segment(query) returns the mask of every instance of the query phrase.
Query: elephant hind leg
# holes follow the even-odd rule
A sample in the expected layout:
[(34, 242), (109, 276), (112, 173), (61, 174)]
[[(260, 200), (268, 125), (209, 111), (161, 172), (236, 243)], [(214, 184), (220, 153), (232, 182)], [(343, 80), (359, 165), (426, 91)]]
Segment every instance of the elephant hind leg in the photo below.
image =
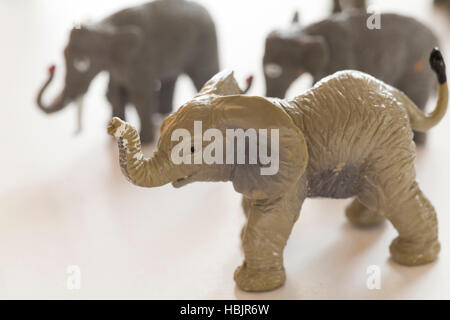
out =
[(215, 43), (210, 43), (206, 48), (206, 50), (202, 50), (194, 59), (185, 70), (186, 74), (190, 77), (196, 87), (197, 91), (200, 91), (204, 84), (216, 74), (219, 72), (219, 65), (217, 53), (217, 49)]
[(411, 196), (409, 200), (399, 205), (390, 213), (388, 218), (392, 223), (399, 233), (399, 235), (392, 243), (390, 247), (391, 256), (396, 262), (406, 265), (418, 265), (428, 263), (434, 261), (438, 256), (440, 249), (440, 245), (438, 239), (438, 225), (436, 213), (434, 208), (429, 201), (423, 194), (415, 181), (411, 188)]
[(347, 217), (350, 222), (356, 226), (361, 227), (369, 227), (373, 226), (378, 225), (386, 220), (382, 215), (375, 211), (373, 211), (368, 208), (361, 203), (358, 198), (355, 198), (350, 205), (346, 208), (345, 212)]
[(391, 243), (390, 248), (391, 257), (398, 263), (405, 265), (418, 265), (428, 263), (434, 261), (437, 257), (440, 250), (440, 245), (438, 239), (438, 227), (436, 213), (429, 200), (425, 197), (415, 181), (411, 183), (396, 186), (400, 190), (396, 193), (388, 191), (395, 185), (385, 188), (377, 188), (376, 191), (360, 198), (363, 204), (372, 210), (386, 217), (393, 225), (398, 232), (398, 237)]

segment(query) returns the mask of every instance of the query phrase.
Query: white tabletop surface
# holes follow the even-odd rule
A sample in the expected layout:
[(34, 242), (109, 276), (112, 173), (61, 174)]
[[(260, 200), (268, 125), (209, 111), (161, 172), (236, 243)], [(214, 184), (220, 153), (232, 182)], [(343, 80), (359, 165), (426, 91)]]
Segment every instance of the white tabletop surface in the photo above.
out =
[[(347, 223), (343, 210), (349, 200), (310, 199), (306, 201), (285, 251), (286, 285), (275, 291), (257, 294), (244, 292), (236, 288), (233, 278), (234, 269), (242, 262), (239, 235), (244, 219), (239, 197), (230, 183), (196, 183), (177, 190), (170, 185), (153, 189), (137, 188), (126, 181), (119, 170), (117, 145), (104, 131), (110, 116), (110, 109), (104, 96), (107, 78), (103, 73), (96, 79), (85, 99), (84, 132), (75, 137), (75, 107), (51, 116), (44, 115), (34, 104), (36, 91), (45, 78), (48, 65), (56, 62), (58, 84), (53, 85), (49, 96), (62, 86), (63, 50), (70, 29), (74, 23), (98, 19), (120, 8), (133, 5), (142, 1), (107, 0), (1, 0), (0, 5), (0, 136), (2, 140), (0, 164), (0, 298), (52, 298), (75, 299), (81, 298), (282, 299), (407, 299), (450, 298), (450, 143), (450, 115), (431, 131), (428, 145), (417, 153), (418, 181), (438, 212), (442, 250), (436, 263), (418, 267), (403, 267), (389, 259), (388, 245), (397, 234), (390, 224), (368, 230), (358, 230)], [(299, 9), (302, 23), (306, 24), (322, 18), (328, 14), (331, 1), (245, 0), (197, 0), (208, 8), (216, 21), (220, 44), (221, 67), (235, 70), (239, 80), (253, 73), (256, 80), (250, 94), (263, 95), (264, 85), (261, 64), (265, 36), (271, 29), (288, 25), (295, 9)], [(432, 8), (431, 0), (397, 1), (371, 1), (385, 12), (398, 12), (414, 16), (427, 23), (440, 35), (450, 65), (449, 28), (450, 18)], [(175, 109), (195, 93), (189, 78), (183, 77), (178, 80), (175, 101)], [(367, 286), (368, 266), (380, 268), (381, 289), (370, 290)], [(309, 85), (306, 77), (296, 82), (288, 92), (289, 97), (298, 94)], [(75, 266), (80, 272), (81, 288), (70, 290), (67, 285), (76, 275), (68, 267)], [(129, 107), (130, 122), (138, 123), (135, 111)], [(153, 147), (144, 149), (149, 156)]]

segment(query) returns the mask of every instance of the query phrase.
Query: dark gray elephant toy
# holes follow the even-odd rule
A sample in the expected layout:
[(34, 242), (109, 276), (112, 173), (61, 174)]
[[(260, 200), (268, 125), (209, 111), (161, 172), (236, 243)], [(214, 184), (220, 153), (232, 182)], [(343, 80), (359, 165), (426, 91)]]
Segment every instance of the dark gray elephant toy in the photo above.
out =
[[(395, 14), (382, 14), (380, 17), (381, 29), (369, 29), (367, 22), (370, 16), (361, 10), (350, 10), (333, 15), (326, 19), (302, 28), (298, 23), (293, 22), (287, 30), (279, 30), (271, 32), (266, 39), (263, 62), (266, 82), (267, 96), (283, 98), (291, 83), (304, 73), (308, 73), (312, 75), (314, 83), (325, 76), (329, 75), (341, 70), (352, 69), (362, 71), (380, 79), (402, 91), (414, 101), (417, 106), (423, 110), (429, 97), (433, 92), (432, 84), (433, 74), (426, 66), (429, 48), (437, 46), (438, 42), (437, 38), (429, 28), (412, 18)], [(424, 134), (416, 134), (415, 140), (419, 143), (425, 140)]]
[(154, 112), (166, 114), (172, 111), (172, 100), (176, 79), (182, 73), (189, 75), (198, 91), (219, 69), (218, 54), (215, 25), (209, 13), (201, 6), (195, 3), (182, 0), (158, 0), (142, 5), (122, 10), (95, 24), (72, 29), (67, 47), (64, 51), (66, 66), (65, 86), (60, 95), (49, 105), (42, 103), (42, 95), (53, 78), (55, 67), (50, 67), (49, 78), (40, 91), (37, 98), (37, 104), (45, 113), (51, 113), (59, 110), (87, 92), (90, 82), (101, 71), (108, 71), (110, 76), (107, 94), (107, 98), (112, 107), (112, 115), (124, 119), (126, 103), (131, 103), (135, 106), (141, 122), (141, 139), (145, 142), (152, 142), (154, 138), (154, 128), (151, 117)]

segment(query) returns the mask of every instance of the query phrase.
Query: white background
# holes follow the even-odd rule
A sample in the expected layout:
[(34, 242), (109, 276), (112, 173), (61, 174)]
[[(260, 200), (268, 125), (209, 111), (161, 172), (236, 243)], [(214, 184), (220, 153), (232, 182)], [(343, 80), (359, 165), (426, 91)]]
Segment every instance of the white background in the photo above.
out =
[[(76, 22), (99, 19), (121, 8), (134, 5), (142, 1), (110, 0), (0, 0), (0, 270), (0, 298), (85, 298), (280, 299), (308, 299), (339, 298), (347, 299), (450, 298), (450, 145), (450, 115), (431, 131), (428, 145), (417, 153), (418, 181), (438, 211), (442, 252), (436, 263), (418, 267), (401, 267), (390, 260), (388, 246), (397, 233), (389, 223), (370, 230), (357, 230), (346, 221), (343, 211), (349, 200), (307, 200), (285, 250), (286, 286), (266, 293), (245, 293), (235, 287), (233, 271), (244, 259), (240, 250), (239, 234), (244, 221), (239, 196), (229, 183), (196, 183), (177, 190), (170, 185), (153, 189), (142, 189), (128, 183), (119, 170), (117, 145), (104, 131), (110, 116), (110, 109), (104, 96), (107, 78), (103, 73), (94, 81), (85, 99), (84, 132), (75, 137), (75, 108), (69, 107), (57, 114), (46, 116), (35, 105), (34, 100), (38, 88), (46, 78), (48, 64), (57, 63), (56, 80), (47, 99), (61, 88), (64, 67), (62, 52), (72, 25)], [(299, 10), (304, 25), (326, 17), (331, 10), (331, 1), (231, 0), (198, 0), (209, 9), (216, 22), (220, 45), (221, 68), (233, 69), (241, 84), (249, 73), (256, 75), (251, 94), (264, 95), (264, 84), (261, 65), (265, 35), (272, 29), (288, 25), (295, 9)], [(444, 42), (443, 48), (450, 66), (449, 41), (450, 17), (433, 9), (430, 0), (398, 1), (372, 1), (385, 12), (399, 12), (417, 17), (432, 27)], [(175, 108), (193, 96), (195, 90), (189, 79), (183, 76), (177, 83)], [(66, 269), (70, 264), (81, 267), (81, 290), (68, 290)], [(381, 271), (381, 290), (368, 290), (366, 269), (371, 265), (378, 265)], [(287, 92), (290, 98), (309, 86), (307, 78), (299, 81)], [(133, 109), (129, 108), (130, 121), (137, 124), (137, 118)], [(154, 150), (151, 145), (144, 150), (148, 156)]]

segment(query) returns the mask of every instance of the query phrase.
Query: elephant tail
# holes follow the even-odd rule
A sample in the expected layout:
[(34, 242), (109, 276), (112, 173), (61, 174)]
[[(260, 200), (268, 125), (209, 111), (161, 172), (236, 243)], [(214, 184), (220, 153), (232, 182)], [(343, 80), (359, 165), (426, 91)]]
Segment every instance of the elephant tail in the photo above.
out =
[(438, 48), (434, 48), (431, 53), (429, 61), (431, 67), (437, 76), (438, 82), (438, 97), (435, 109), (430, 114), (426, 114), (422, 111), (408, 98), (404, 95), (405, 106), (407, 110), (412, 128), (417, 131), (422, 132), (427, 131), (439, 123), (446, 113), (448, 105), (448, 90), (444, 60), (441, 53)]

